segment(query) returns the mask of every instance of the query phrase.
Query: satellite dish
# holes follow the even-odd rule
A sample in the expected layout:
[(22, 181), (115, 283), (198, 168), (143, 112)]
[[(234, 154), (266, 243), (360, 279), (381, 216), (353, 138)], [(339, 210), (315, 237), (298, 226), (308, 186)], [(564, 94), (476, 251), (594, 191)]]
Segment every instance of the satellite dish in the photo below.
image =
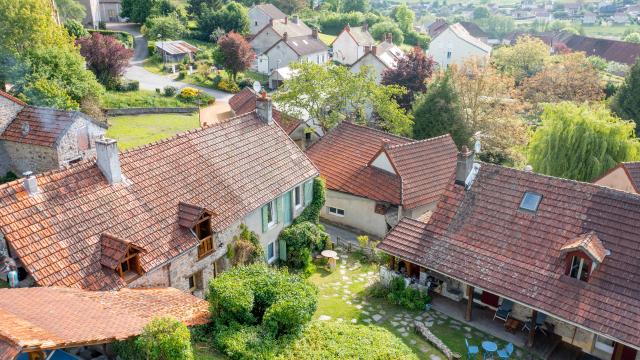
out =
[(479, 153), (481, 150), (481, 144), (480, 140), (478, 140), (475, 142), (474, 149), (476, 153)]
[(254, 81), (253, 85), (253, 89), (256, 93), (260, 93), (262, 89), (262, 87), (260, 83), (258, 81)]

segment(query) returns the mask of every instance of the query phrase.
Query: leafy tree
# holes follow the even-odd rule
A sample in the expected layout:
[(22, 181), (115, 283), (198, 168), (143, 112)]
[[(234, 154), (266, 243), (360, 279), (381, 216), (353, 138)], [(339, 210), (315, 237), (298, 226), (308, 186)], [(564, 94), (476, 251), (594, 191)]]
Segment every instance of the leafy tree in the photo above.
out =
[(534, 134), (529, 145), (529, 162), (538, 173), (583, 181), (591, 181), (620, 162), (638, 160), (640, 152), (640, 144), (634, 134), (634, 123), (623, 121), (612, 115), (610, 111), (602, 105), (579, 105), (567, 102), (546, 106), (543, 113), (541, 125)]
[(435, 62), (431, 57), (427, 57), (424, 51), (420, 47), (415, 47), (398, 61), (396, 68), (391, 68), (384, 71), (382, 75), (382, 84), (387, 85), (398, 85), (407, 89), (406, 93), (397, 97), (396, 100), (401, 107), (407, 110), (411, 108), (414, 98), (418, 93), (422, 93), (426, 91), (426, 82), (431, 76), (435, 67)]
[(250, 67), (254, 60), (256, 55), (250, 45), (243, 36), (235, 32), (231, 32), (223, 36), (218, 40), (219, 52), (221, 56), (222, 64), (223, 68), (229, 72), (232, 76), (234, 82), (238, 73), (243, 71)]
[(185, 25), (178, 17), (176, 13), (171, 13), (170, 15), (154, 17), (149, 17), (142, 28), (143, 34), (149, 39), (179, 39), (186, 35), (188, 31)]
[(82, 22), (86, 16), (86, 11), (85, 7), (76, 0), (55, 0), (56, 7), (59, 15), (64, 22), (71, 20)]
[(152, 13), (155, 6), (158, 2), (158, 0), (122, 0), (121, 5), (121, 16), (124, 17), (129, 18), (130, 21), (137, 23), (143, 24)]
[(188, 13), (192, 14), (195, 16), (203, 11), (203, 7), (205, 6), (210, 9), (217, 10), (223, 6), (225, 2), (224, 0), (187, 0), (187, 9)]
[(303, 222), (310, 222), (319, 226), (320, 222), (320, 213), (325, 204), (326, 196), (326, 187), (325, 180), (320, 177), (316, 177), (313, 181), (313, 197), (311, 202), (303, 211), (293, 222), (293, 225)]
[(625, 79), (624, 83), (620, 87), (611, 102), (611, 107), (616, 114), (622, 118), (634, 121), (636, 124), (636, 133), (640, 134), (640, 60), (638, 60), (631, 68)]
[(457, 146), (469, 145), (472, 134), (465, 121), (460, 105), (460, 100), (452, 84), (451, 75), (449, 71), (433, 81), (429, 86), (427, 93), (417, 97), (413, 109), (414, 122), (413, 131), (413, 137), (416, 139), (426, 139), (450, 133)]
[(452, 83), (459, 97), (466, 125), (483, 142), (483, 153), (490, 154), (494, 157), (510, 162), (522, 161), (521, 148), (526, 145), (528, 138), (528, 128), (519, 115), (521, 105), (518, 99), (513, 78), (500, 73), (490, 64), (478, 59), (470, 59), (461, 66), (451, 66)]
[(476, 19), (474, 20), (489, 18), (491, 14), (490, 13), (487, 7), (483, 6), (479, 6), (474, 8), (473, 15), (473, 19)]
[(623, 41), (639, 44), (637, 43), (640, 43), (640, 33), (636, 32), (632, 32), (634, 33), (630, 33), (623, 38)]
[(549, 50), (546, 44), (542, 40), (528, 36), (524, 36), (517, 39), (516, 45), (497, 48), (493, 53), (492, 58), (493, 62), (499, 70), (506, 74), (515, 78), (517, 82), (521, 82), (524, 78), (532, 76), (543, 69), (545, 64), (549, 57)]
[(191, 343), (191, 336), (188, 328), (181, 322), (170, 317), (161, 317), (154, 319), (144, 327), (142, 332), (136, 339), (123, 341), (114, 343), (114, 350), (121, 359), (128, 360), (142, 359), (151, 360), (166, 360), (170, 359), (181, 360), (191, 360), (194, 358)]
[(410, 45), (417, 46), (424, 50), (428, 50), (431, 40), (431, 38), (427, 34), (423, 33), (419, 33), (413, 30), (405, 34), (404, 40), (405, 44)]
[[(309, 7), (309, 3), (308, 0), (270, 0), (269, 2), (287, 14), (292, 14), (302, 10)], [(359, 1), (365, 1), (363, 0), (356, 0)], [(252, 4), (247, 4), (248, 6)], [(252, 1), (248, 0), (246, 1)]]
[(65, 29), (66, 29), (70, 36), (71, 36), (76, 39), (82, 38), (87, 36), (90, 34), (89, 33), (84, 27), (81, 23), (75, 20), (67, 20), (64, 24)]
[(475, 20), (476, 23), (486, 32), (492, 37), (497, 38), (502, 38), (507, 34), (515, 30), (516, 27), (513, 18), (509, 16), (499, 15), (495, 15), (488, 17)]
[(348, 0), (343, 2), (340, 11), (345, 12), (360, 12), (364, 13), (368, 12), (370, 7), (369, 0)]
[(404, 41), (404, 36), (402, 31), (398, 25), (394, 22), (390, 21), (384, 21), (373, 25), (370, 29), (371, 34), (376, 40), (380, 41), (384, 41), (386, 33), (392, 33), (393, 42), (396, 44), (402, 44)]
[(400, 4), (402, 5), (397, 6), (394, 10), (394, 17), (398, 24), (400, 28), (405, 34), (413, 30), (413, 25), (415, 18), (415, 13), (404, 3)]
[(196, 19), (201, 38), (208, 40), (210, 36), (216, 29), (220, 28), (227, 32), (235, 32), (243, 35), (249, 31), (249, 20), (247, 8), (240, 4), (235, 2), (231, 2), (218, 9), (213, 9), (206, 6), (203, 7), (201, 13), (196, 15)]
[(112, 36), (105, 36), (99, 33), (94, 33), (89, 37), (78, 40), (81, 55), (85, 58), (87, 64), (87, 68), (93, 72), (100, 83), (109, 88), (114, 88), (118, 80), (124, 73), (133, 54), (133, 50), (127, 48)]
[[(395, 85), (382, 86), (377, 84), (373, 75), (365, 66), (357, 73), (352, 72), (348, 68), (331, 64), (321, 65), (308, 62), (302, 63), (293, 63), (289, 66), (298, 74), (294, 77), (285, 81), (284, 85), (274, 94), (274, 99), (285, 113), (299, 117), (306, 113), (326, 131), (334, 127), (342, 121), (347, 120), (378, 127), (397, 134), (409, 134), (412, 123), (411, 118), (395, 101), (394, 97), (402, 94), (405, 90)], [(373, 110), (373, 116), (365, 116), (368, 110)]]
[(523, 93), (525, 98), (533, 103), (546, 102), (574, 101), (576, 102), (593, 101), (597, 101), (602, 99), (604, 95), (601, 85), (600, 75), (583, 53), (570, 53), (570, 54), (554, 56), (551, 58), (550, 62), (544, 69), (533, 76), (524, 80), (522, 84)]

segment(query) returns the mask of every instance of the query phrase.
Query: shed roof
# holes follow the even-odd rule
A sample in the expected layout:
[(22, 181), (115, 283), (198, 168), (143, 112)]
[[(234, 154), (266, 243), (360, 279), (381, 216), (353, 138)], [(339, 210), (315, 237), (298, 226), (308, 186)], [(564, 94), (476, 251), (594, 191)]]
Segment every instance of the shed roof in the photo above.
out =
[(184, 54), (195, 53), (200, 50), (198, 48), (182, 40), (178, 40), (174, 41), (160, 41), (156, 42), (156, 47), (162, 50), (166, 53), (172, 55)]

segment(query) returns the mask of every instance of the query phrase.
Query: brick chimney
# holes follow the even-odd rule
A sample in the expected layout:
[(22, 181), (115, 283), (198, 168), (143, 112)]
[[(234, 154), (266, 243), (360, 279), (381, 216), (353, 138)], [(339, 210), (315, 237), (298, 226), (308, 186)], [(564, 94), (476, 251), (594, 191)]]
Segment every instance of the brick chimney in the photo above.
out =
[(376, 45), (372, 45), (370, 49), (371, 49), (371, 53), (374, 55), (377, 55), (377, 47)]
[(273, 124), (273, 106), (271, 98), (267, 96), (266, 92), (263, 91), (260, 95), (256, 100), (256, 113), (258, 117), (262, 121), (267, 124)]
[(109, 184), (114, 184), (122, 182), (122, 176), (118, 149), (116, 140), (106, 138), (104, 139), (96, 140), (97, 165), (102, 172)]
[(365, 21), (365, 23), (363, 23), (362, 27), (364, 31), (368, 31), (368, 25)]
[(23, 185), (29, 196), (33, 196), (37, 194), (39, 189), (38, 190), (37, 180), (36, 178), (31, 171), (28, 171), (23, 173), (24, 178), (23, 183)]
[(385, 39), (388, 43), (393, 44), (393, 37), (392, 33), (387, 33)]
[(457, 162), (455, 182), (456, 184), (464, 186), (468, 177), (472, 170), (475, 158), (474, 153), (465, 146), (463, 146), (457, 156)]
[(283, 41), (286, 42), (288, 41), (288, 33), (286, 32), (284, 32), (283, 37)]
[(288, 24), (288, 17), (287, 15), (284, 19), (284, 24)]
[(316, 39), (318, 39), (318, 30), (315, 28), (313, 28), (312, 31), (312, 37)]
[(299, 16), (297, 15), (293, 15), (292, 17), (292, 21), (294, 24), (298, 24), (299, 22)]

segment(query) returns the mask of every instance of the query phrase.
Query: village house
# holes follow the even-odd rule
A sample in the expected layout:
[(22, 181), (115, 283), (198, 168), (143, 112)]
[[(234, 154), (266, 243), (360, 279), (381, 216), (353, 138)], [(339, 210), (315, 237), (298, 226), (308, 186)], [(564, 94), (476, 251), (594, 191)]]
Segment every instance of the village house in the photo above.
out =
[(328, 48), (324, 42), (319, 39), (317, 30), (314, 29), (311, 35), (305, 36), (289, 37), (287, 32), (284, 33), (281, 40), (277, 41), (274, 45), (266, 50), (261, 54), (257, 56), (257, 72), (264, 74), (269, 75), (274, 71), (281, 68), (286, 67), (293, 62), (309, 62), (317, 64), (325, 64), (329, 59)]
[(616, 24), (620, 25), (620, 24), (624, 25), (629, 23), (630, 21), (628, 14), (624, 12), (616, 12), (611, 18), (612, 21)]
[(226, 250), (243, 224), (258, 235), (268, 263), (283, 255), (277, 241), (280, 231), (292, 222), (311, 201), (313, 179), (319, 173), (310, 161), (273, 119), (271, 99), (264, 97), (256, 99), (256, 110), (218, 124), (180, 134), (174, 137), (119, 154), (115, 140), (107, 139), (96, 141), (97, 161), (85, 161), (64, 169), (28, 177), (0, 186), (0, 252), (7, 253), (18, 262), (20, 286), (60, 286), (97, 290), (146, 287), (174, 287), (203, 297), (207, 281), (227, 268)]
[(352, 72), (356, 73), (360, 72), (363, 67), (367, 67), (371, 71), (373, 71), (377, 83), (381, 82), (384, 71), (388, 69), (396, 69), (398, 60), (406, 54), (397, 46), (393, 42), (392, 34), (388, 33), (385, 37), (386, 40), (377, 45), (366, 47), (364, 55), (357, 60), (350, 68)]
[(333, 60), (342, 64), (350, 66), (365, 54), (365, 49), (375, 45), (375, 41), (368, 30), (368, 26), (366, 23), (359, 27), (353, 27), (346, 25), (343, 31), (336, 37), (332, 43), (333, 51)]
[(449, 26), (432, 39), (427, 54), (433, 57), (434, 61), (439, 64), (440, 67), (445, 68), (453, 64), (461, 65), (467, 60), (471, 58), (479, 58), (488, 59), (491, 52), (491, 47), (472, 35), (460, 24), (456, 23)]
[(81, 5), (83, 5), (86, 11), (86, 15), (82, 22), (83, 25), (96, 29), (98, 28), (100, 22), (122, 22), (124, 19), (120, 17), (121, 9), (121, 0), (78, 0)]
[(157, 317), (172, 317), (188, 326), (201, 325), (209, 322), (210, 316), (207, 302), (173, 288), (132, 289), (123, 289), (119, 291), (94, 291), (57, 287), (34, 287), (15, 289), (0, 289), (0, 359), (6, 360), (23, 359), (100, 359), (113, 358), (106, 345), (116, 341), (129, 339), (142, 333), (143, 327)]
[(312, 29), (307, 26), (299, 17), (294, 15), (290, 20), (288, 16), (282, 19), (273, 19), (257, 33), (253, 37), (250, 42), (251, 47), (254, 49), (255, 53), (259, 56), (272, 47), (277, 43), (282, 40), (286, 33), (288, 37), (293, 38), (313, 35), (312, 34)]
[(327, 191), (325, 207), (321, 211), (322, 218), (331, 222), (350, 227), (381, 238), (403, 217), (418, 218), (433, 209), (448, 184), (452, 181), (455, 170), (457, 149), (449, 135), (418, 141), (389, 134), (381, 131), (347, 122), (343, 122), (307, 150), (307, 154), (319, 170), (321, 175), (326, 181)]
[(250, 22), (250, 28), (249, 35), (255, 35), (261, 30), (265, 27), (269, 25), (273, 20), (282, 20), (288, 16), (280, 10), (274, 5), (269, 3), (263, 4), (257, 4), (250, 8), (248, 14)]
[(583, 14), (583, 16), (582, 23), (586, 25), (592, 25), (597, 23), (598, 21), (597, 15), (595, 13), (588, 11)]
[(182, 61), (186, 58), (190, 61), (193, 61), (195, 55), (199, 50), (198, 48), (192, 45), (185, 41), (181, 40), (177, 40), (173, 41), (158, 41), (155, 43), (156, 53), (162, 58), (164, 62), (173, 63), (178, 63)]
[(585, 353), (600, 359), (637, 360), (640, 347), (640, 314), (637, 310), (640, 306), (640, 241), (640, 196), (586, 183), (556, 178), (484, 163), (474, 163), (472, 152), (461, 152), (458, 157), (455, 182), (450, 183), (429, 219), (403, 218), (377, 247), (392, 256), (393, 260), (381, 270), (382, 279), (404, 276), (418, 287), (431, 290), (437, 294), (433, 301), (462, 315), (468, 321), (482, 323), (484, 327), (498, 329), (503, 325), (516, 333), (510, 334), (503, 330), (506, 336), (531, 346), (533, 352), (542, 358), (559, 359), (584, 359)]
[(105, 134), (107, 127), (105, 123), (98, 122), (78, 111), (65, 111), (48, 108), (31, 106), (16, 98), (0, 90), (0, 177), (10, 171), (19, 176), (27, 171), (36, 173), (59, 168), (96, 155), (95, 142)]
[(602, 58), (610, 62), (614, 62), (631, 66), (635, 64), (636, 60), (640, 55), (640, 44), (615, 40), (582, 36), (564, 32), (554, 37), (554, 45), (561, 42), (574, 52), (583, 52), (588, 56), (594, 55)]
[(625, 162), (627, 163), (622, 163), (606, 172), (604, 175), (593, 181), (593, 183), (600, 185), (605, 186), (623, 191), (640, 194), (640, 162)]

